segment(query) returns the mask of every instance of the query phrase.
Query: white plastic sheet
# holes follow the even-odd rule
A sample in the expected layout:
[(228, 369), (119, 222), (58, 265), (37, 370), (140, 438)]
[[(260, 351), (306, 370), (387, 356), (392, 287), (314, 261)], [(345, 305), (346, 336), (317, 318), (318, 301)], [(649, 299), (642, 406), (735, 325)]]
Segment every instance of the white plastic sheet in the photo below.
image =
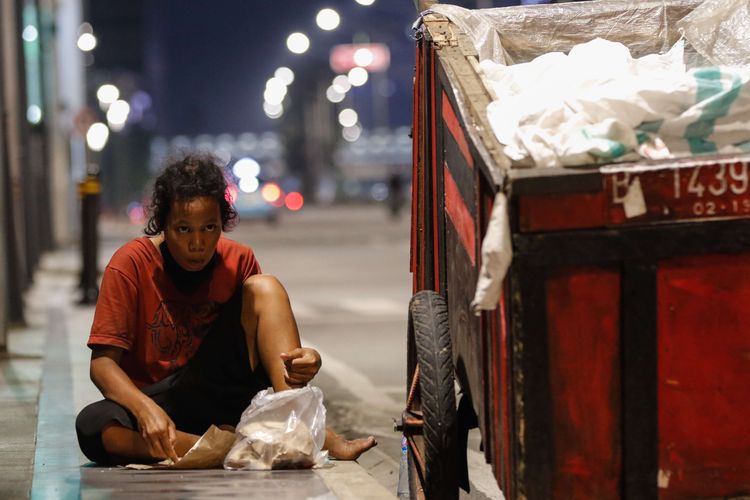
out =
[(656, 1), (607, 0), (483, 9), (469, 9), (447, 4), (438, 4), (431, 7), (431, 11), (446, 16), (468, 36), (477, 50), (480, 60), (489, 59), (497, 63), (512, 64), (527, 62), (547, 52), (561, 51), (567, 52), (574, 46), (599, 37), (625, 44), (636, 58), (647, 54), (667, 52), (681, 36), (676, 23), (699, 5), (702, 0)]
[(678, 22), (678, 27), (680, 31), (695, 49), (711, 63), (715, 65), (744, 65), (750, 63), (750, 3), (746, 0), (707, 0), (691, 13)]

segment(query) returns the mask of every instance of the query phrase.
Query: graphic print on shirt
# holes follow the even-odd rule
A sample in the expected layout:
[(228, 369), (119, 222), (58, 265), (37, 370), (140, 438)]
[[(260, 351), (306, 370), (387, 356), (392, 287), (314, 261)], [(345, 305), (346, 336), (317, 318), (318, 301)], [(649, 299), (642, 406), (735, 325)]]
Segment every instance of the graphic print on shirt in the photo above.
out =
[(166, 300), (162, 300), (154, 316), (153, 321), (146, 325), (152, 343), (159, 355), (159, 359), (170, 363), (170, 370), (176, 369), (193, 356), (216, 318), (219, 304), (215, 302), (208, 302), (200, 304), (192, 304)]

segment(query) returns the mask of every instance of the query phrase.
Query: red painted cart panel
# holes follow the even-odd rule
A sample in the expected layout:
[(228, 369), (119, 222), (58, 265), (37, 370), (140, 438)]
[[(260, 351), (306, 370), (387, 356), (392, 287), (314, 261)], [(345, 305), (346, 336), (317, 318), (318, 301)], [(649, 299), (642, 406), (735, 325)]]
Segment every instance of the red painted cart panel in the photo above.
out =
[(554, 431), (554, 448), (553, 489), (555, 497), (573, 499), (615, 498), (619, 495), (621, 459), (620, 414), (621, 409), (619, 308), (620, 278), (617, 269), (579, 268), (557, 272), (546, 282), (550, 378)]
[(659, 467), (658, 479), (661, 498), (731, 496), (750, 491), (750, 432), (748, 432), (750, 363), (750, 254), (734, 255), (711, 255), (680, 258), (661, 263), (657, 274), (658, 306), (658, 389)]

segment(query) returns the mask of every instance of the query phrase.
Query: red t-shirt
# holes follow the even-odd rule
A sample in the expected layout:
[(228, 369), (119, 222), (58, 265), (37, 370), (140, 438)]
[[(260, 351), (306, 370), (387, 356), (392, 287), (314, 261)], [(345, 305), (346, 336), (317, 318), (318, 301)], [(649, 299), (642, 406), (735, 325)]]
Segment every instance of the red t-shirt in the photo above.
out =
[(215, 266), (210, 278), (189, 293), (179, 290), (166, 273), (162, 254), (147, 236), (131, 241), (116, 251), (104, 272), (88, 344), (92, 348), (97, 345), (115, 346), (125, 349), (121, 364), (122, 369), (140, 387), (157, 382), (184, 365), (195, 353), (217, 315), (220, 306), (228, 301), (249, 276), (262, 272), (251, 248), (221, 237), (217, 245)]

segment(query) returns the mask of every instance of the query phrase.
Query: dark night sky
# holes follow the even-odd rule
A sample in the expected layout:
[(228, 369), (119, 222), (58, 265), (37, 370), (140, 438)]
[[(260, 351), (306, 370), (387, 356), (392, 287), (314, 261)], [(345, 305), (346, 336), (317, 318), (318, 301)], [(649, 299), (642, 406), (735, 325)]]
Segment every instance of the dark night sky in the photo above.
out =
[[(388, 75), (395, 85), (389, 108), (392, 127), (410, 123), (411, 84), (413, 73), (414, 43), (411, 39), (411, 25), (417, 16), (411, 0), (377, 0), (372, 6), (364, 7), (351, 0), (211, 0), (150, 0), (142, 3), (143, 61), (143, 83), (153, 95), (158, 118), (157, 133), (169, 136), (179, 134), (259, 132), (272, 129), (277, 125), (262, 112), (262, 94), (266, 82), (277, 66), (288, 65), (298, 74), (293, 86), (306, 83), (299, 73), (309, 64), (327, 65), (329, 48), (336, 43), (351, 43), (355, 33), (366, 33), (371, 41), (389, 44), (392, 60)], [(323, 7), (335, 8), (341, 16), (341, 25), (333, 32), (323, 32), (315, 25), (315, 15)], [(286, 37), (293, 31), (302, 31), (311, 38), (311, 49), (301, 56), (290, 53), (285, 46)], [(359, 92), (371, 91), (362, 87)]]

